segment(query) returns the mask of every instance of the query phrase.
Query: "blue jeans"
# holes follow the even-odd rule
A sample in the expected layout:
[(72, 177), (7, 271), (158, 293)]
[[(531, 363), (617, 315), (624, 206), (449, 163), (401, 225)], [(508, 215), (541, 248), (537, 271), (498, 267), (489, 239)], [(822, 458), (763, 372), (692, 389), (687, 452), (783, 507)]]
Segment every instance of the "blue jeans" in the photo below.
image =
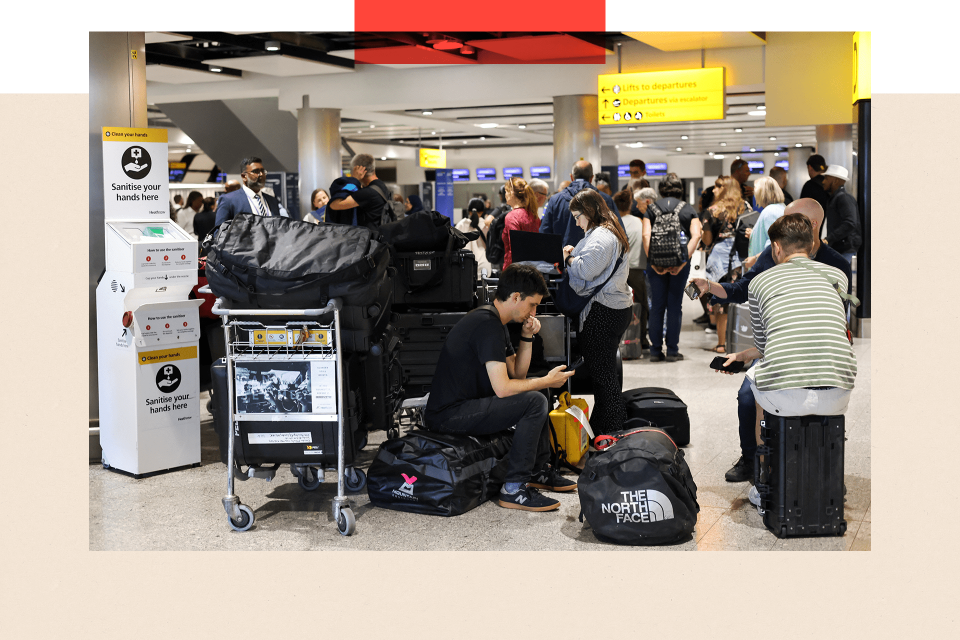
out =
[(490, 435), (502, 432), (516, 425), (512, 446), (507, 458), (505, 482), (526, 482), (549, 463), (551, 448), (551, 434), (547, 424), (549, 404), (545, 394), (537, 391), (529, 391), (504, 398), (494, 396), (472, 400), (467, 400), (448, 410), (433, 424), (426, 425), (432, 430), (453, 435)]
[(682, 298), (689, 274), (690, 265), (688, 261), (678, 275), (659, 275), (649, 265), (646, 272), (650, 280), (651, 307), (648, 326), (651, 344), (651, 355), (662, 353), (664, 340), (664, 319), (666, 315), (666, 346), (668, 355), (674, 355), (678, 353), (678, 346), (682, 317)]
[[(742, 454), (746, 460), (753, 461), (757, 447), (755, 430), (756, 426), (756, 401), (748, 378), (744, 376), (743, 382), (738, 393), (738, 411), (740, 444)], [(744, 372), (754, 365), (755, 360)]]

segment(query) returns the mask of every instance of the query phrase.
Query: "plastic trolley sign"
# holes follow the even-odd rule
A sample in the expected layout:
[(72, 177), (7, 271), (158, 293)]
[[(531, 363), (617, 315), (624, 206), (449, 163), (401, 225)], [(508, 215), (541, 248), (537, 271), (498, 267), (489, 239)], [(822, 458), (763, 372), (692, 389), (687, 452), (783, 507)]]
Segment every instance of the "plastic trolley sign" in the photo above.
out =
[(111, 127), (102, 127), (103, 138), (104, 212), (105, 220), (169, 220), (169, 171), (168, 167), (167, 130)]
[(626, 74), (606, 74), (598, 76), (599, 120), (600, 125), (611, 125), (710, 120), (723, 120), (725, 111), (725, 69), (717, 68)]

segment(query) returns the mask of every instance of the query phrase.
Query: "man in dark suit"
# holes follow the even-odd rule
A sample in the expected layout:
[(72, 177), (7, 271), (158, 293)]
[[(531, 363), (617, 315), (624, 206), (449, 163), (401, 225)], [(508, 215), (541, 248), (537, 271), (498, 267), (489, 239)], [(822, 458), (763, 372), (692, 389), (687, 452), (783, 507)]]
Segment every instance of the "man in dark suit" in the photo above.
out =
[(223, 195), (220, 199), (216, 212), (216, 220), (215, 224), (218, 228), (223, 222), (233, 219), (237, 213), (253, 213), (258, 215), (271, 216), (291, 217), (275, 197), (262, 191), (266, 178), (266, 171), (260, 158), (254, 157), (248, 157), (241, 162), (241, 177), (243, 181), (242, 188)]

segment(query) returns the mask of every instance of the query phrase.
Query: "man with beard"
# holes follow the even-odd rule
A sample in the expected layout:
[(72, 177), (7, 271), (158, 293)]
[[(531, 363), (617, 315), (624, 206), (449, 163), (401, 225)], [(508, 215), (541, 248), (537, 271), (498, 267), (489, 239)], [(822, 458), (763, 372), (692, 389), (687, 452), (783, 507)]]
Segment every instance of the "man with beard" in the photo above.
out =
[(263, 166), (261, 158), (256, 157), (247, 157), (241, 163), (241, 177), (243, 181), (241, 189), (225, 194), (221, 197), (216, 212), (215, 226), (219, 227), (224, 222), (232, 219), (239, 213), (251, 213), (264, 216), (291, 217), (275, 197), (262, 191), (266, 180), (266, 170)]

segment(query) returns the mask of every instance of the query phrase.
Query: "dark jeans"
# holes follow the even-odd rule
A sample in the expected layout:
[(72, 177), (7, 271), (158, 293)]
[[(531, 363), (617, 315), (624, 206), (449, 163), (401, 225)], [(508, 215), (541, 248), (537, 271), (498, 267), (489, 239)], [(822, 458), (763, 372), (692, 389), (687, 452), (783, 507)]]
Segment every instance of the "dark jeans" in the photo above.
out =
[(651, 344), (650, 350), (652, 355), (662, 353), (664, 341), (663, 331), (665, 314), (667, 319), (666, 344), (668, 356), (678, 354), (678, 345), (682, 319), (682, 297), (689, 275), (690, 265), (688, 261), (678, 275), (659, 275), (649, 265), (646, 272), (649, 277), (652, 298), (649, 322), (649, 332)]
[(649, 308), (644, 270), (640, 269), (630, 269), (627, 280), (628, 284), (633, 290), (634, 303), (639, 304), (641, 312), (639, 319), (641, 328), (641, 344), (645, 344), (648, 342), (647, 335), (647, 328)]
[(742, 454), (747, 461), (753, 461), (757, 447), (756, 440), (756, 401), (748, 380), (745, 375), (743, 382), (738, 393), (738, 411), (740, 444)]
[(465, 401), (453, 409), (447, 411), (438, 424), (430, 425), (431, 428), (442, 433), (461, 435), (489, 435), (502, 432), (516, 425), (512, 446), (508, 456), (504, 482), (527, 482), (535, 472), (549, 464), (551, 450), (549, 430), (546, 423), (550, 406), (545, 395), (537, 391), (530, 391), (505, 398), (491, 397)]
[(621, 429), (627, 417), (625, 405), (622, 398), (622, 385), (616, 370), (616, 357), (621, 339), (632, 318), (632, 308), (612, 309), (594, 302), (578, 336), (579, 345), (593, 384), (594, 400), (594, 408), (589, 420), (595, 434), (606, 434)]

